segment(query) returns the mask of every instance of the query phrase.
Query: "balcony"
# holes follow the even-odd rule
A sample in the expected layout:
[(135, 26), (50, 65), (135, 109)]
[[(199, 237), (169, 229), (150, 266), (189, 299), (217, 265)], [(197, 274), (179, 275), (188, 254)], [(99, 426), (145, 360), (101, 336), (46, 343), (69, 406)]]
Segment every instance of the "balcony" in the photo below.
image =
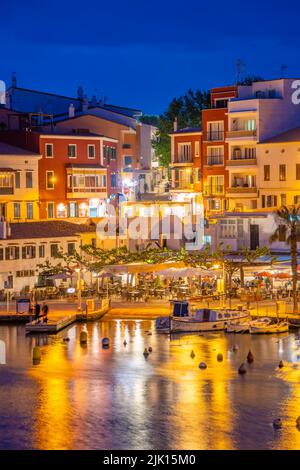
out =
[(223, 130), (219, 130), (221, 131), (212, 131), (204, 132), (203, 136), (203, 140), (211, 142), (212, 141), (224, 141), (224, 135), (225, 135)]
[(105, 187), (68, 187), (67, 190), (68, 193), (105, 193), (107, 190), (107, 188)]
[(224, 185), (204, 185), (203, 190), (203, 195), (207, 197), (212, 196), (219, 196), (224, 194)]
[(216, 156), (207, 155), (206, 158), (206, 164), (207, 166), (224, 165), (224, 155), (220, 155)]
[(14, 193), (14, 188), (12, 187), (0, 187), (0, 195), (13, 195)]
[(226, 163), (226, 167), (230, 167), (230, 168), (234, 167), (238, 167), (243, 166), (243, 167), (248, 166), (256, 166), (257, 164), (257, 159), (255, 158), (235, 158), (228, 160)]
[(258, 190), (257, 187), (244, 185), (238, 185), (234, 186), (228, 187), (226, 192), (228, 197), (229, 195), (233, 197), (235, 196), (239, 198), (242, 194), (243, 195), (250, 197), (257, 197)]
[(194, 187), (193, 183), (189, 183), (184, 181), (175, 181), (172, 187), (172, 190), (179, 191), (183, 190), (184, 191), (193, 191)]
[(257, 132), (257, 130), (249, 130), (240, 129), (236, 130), (232, 130), (227, 132), (226, 135), (226, 139), (239, 139), (256, 140)]

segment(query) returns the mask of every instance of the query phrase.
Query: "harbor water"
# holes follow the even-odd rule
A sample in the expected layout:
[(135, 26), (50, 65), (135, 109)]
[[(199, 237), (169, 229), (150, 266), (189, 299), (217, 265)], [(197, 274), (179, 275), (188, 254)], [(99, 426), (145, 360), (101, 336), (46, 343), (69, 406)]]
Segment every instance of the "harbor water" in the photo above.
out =
[[(0, 449), (249, 449), (300, 449), (300, 432), (295, 425), (300, 412), (300, 344), (295, 333), (268, 336), (230, 335), (224, 333), (198, 334), (171, 337), (155, 332), (155, 322), (146, 320), (115, 320), (84, 324), (76, 324), (55, 336), (26, 336), (23, 326), (0, 326)], [(250, 348), (254, 356), (254, 363), (246, 365), (248, 373), (239, 376), (238, 367), (245, 361)], [(35, 346), (40, 346), (41, 358), (39, 363), (33, 364), (32, 354)], [(272, 423), (275, 418), (282, 418), (282, 429), (274, 429)], [(85, 329), (88, 334), (87, 344), (80, 344), (80, 334)], [(106, 336), (110, 341), (109, 347), (103, 349), (101, 340)], [(152, 350), (146, 358), (142, 353), (150, 346)], [(207, 369), (199, 369), (199, 362), (206, 362)], [(279, 360), (284, 361), (284, 368), (278, 368)], [(223, 360), (217, 360), (218, 354), (222, 354)], [(190, 357), (192, 349), (196, 357)]]

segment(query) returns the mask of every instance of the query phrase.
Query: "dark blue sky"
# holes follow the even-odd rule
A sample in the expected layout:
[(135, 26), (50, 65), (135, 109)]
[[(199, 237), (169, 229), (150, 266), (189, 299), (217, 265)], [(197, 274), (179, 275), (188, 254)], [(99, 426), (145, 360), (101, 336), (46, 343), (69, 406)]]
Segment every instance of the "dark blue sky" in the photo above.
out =
[(288, 65), (286, 76), (300, 77), (300, 30), (299, 26), (300, 2), (292, 0), (285, 2), (277, 0), (244, 2), (240, 1), (162, 0), (147, 1), (143, 0), (88, 0), (84, 1), (54, 0), (43, 2), (35, 0), (4, 0), (1, 4), (1, 24), (0, 28), (1, 50), (0, 78), (10, 84), (12, 71), (16, 72), (18, 86), (74, 96), (80, 83), (89, 96), (94, 94), (107, 96), (110, 103), (141, 108), (147, 113), (161, 113), (173, 97), (182, 94), (189, 88), (206, 88), (234, 83), (236, 73), (235, 64), (240, 57), (246, 65), (245, 73), (258, 74), (266, 78), (279, 77), (282, 64)]

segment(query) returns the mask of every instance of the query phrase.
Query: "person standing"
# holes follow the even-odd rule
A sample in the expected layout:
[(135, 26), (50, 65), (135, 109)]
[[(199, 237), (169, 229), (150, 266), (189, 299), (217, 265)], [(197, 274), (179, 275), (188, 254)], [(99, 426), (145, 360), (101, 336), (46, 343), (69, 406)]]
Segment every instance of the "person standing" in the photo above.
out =
[(48, 305), (44, 302), (42, 307), (43, 319), (44, 323), (47, 323), (48, 321), (48, 315), (49, 309)]
[(40, 316), (41, 307), (39, 303), (36, 303), (35, 308), (35, 320), (38, 321)]

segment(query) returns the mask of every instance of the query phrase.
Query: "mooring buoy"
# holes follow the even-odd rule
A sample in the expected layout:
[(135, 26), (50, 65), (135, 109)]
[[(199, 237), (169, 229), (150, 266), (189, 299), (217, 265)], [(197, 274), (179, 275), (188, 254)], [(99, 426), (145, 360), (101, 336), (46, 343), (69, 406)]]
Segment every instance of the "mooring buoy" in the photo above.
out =
[(239, 374), (243, 375), (247, 373), (247, 371), (246, 367), (244, 363), (242, 363), (239, 368), (238, 371)]

